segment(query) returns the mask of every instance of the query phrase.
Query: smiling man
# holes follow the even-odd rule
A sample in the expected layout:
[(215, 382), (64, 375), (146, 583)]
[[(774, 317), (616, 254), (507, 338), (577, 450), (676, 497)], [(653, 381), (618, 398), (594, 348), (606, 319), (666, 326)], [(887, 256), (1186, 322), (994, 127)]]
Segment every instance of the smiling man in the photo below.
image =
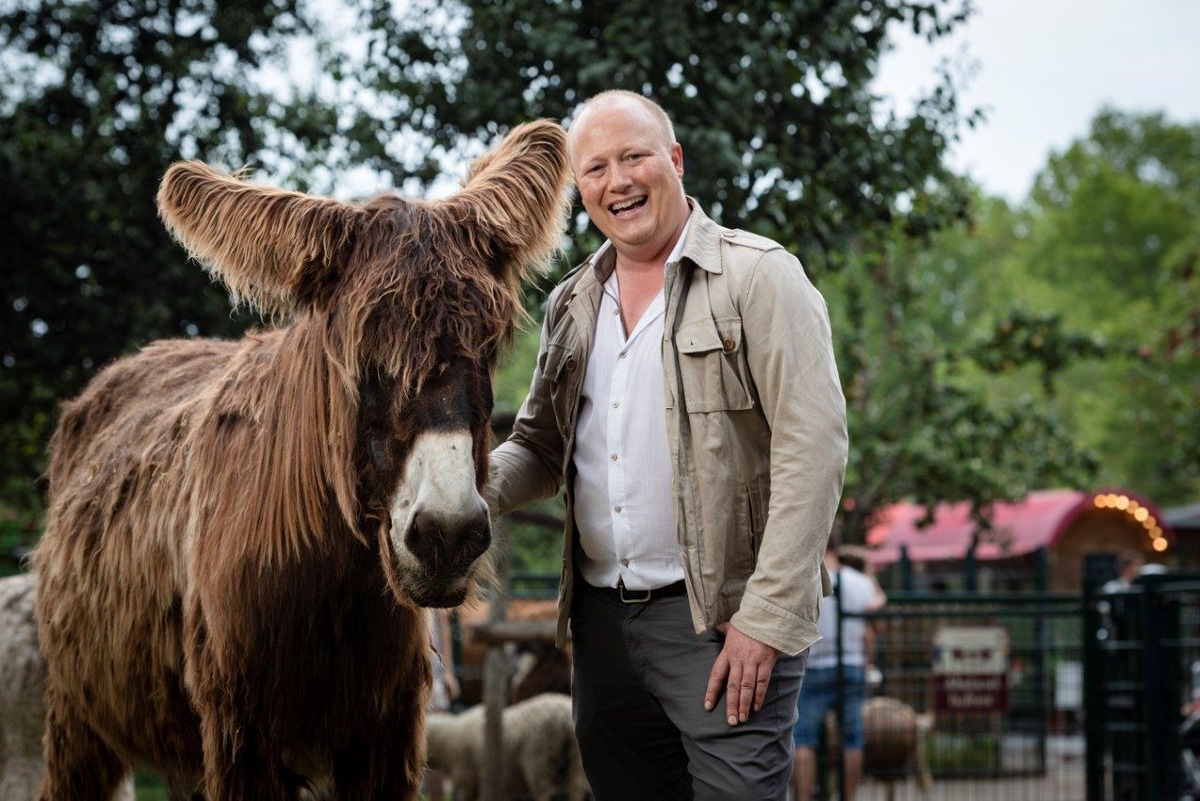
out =
[(825, 304), (795, 258), (771, 240), (715, 224), (683, 190), (683, 153), (663, 109), (638, 94), (611, 90), (588, 100), (569, 127), (569, 155), (585, 210), (608, 241), (556, 287), (548, 302), (537, 368), (511, 437), (492, 453), (491, 500), (500, 514), (524, 507), (566, 487), (567, 511), (559, 622), (560, 646), (569, 624), (573, 639), (576, 729), (588, 777), (597, 800), (785, 798), (792, 765), (792, 726), (808, 647), (817, 639), (818, 602), (829, 586), (822, 559), (841, 489), (847, 454), (844, 401), (838, 380)]

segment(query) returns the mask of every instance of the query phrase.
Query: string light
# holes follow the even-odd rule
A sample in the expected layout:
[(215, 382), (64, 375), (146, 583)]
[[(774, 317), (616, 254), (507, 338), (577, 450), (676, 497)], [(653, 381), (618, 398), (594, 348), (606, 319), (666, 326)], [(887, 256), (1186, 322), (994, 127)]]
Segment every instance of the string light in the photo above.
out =
[(1093, 504), (1098, 509), (1112, 509), (1122, 512), (1127, 517), (1143, 526), (1151, 542), (1151, 547), (1158, 552), (1162, 552), (1168, 549), (1169, 544), (1158, 522), (1150, 512), (1148, 508), (1128, 496), (1111, 493), (1098, 494), (1093, 497)]

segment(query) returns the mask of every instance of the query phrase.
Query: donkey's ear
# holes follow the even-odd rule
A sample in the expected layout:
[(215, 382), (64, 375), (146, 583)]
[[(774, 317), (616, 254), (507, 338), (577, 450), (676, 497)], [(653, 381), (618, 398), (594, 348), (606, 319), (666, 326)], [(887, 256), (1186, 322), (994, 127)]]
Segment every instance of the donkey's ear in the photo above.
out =
[(339, 276), (353, 246), (355, 233), (365, 214), (356, 206), (290, 191), (248, 184), (197, 161), (172, 164), (161, 182), (157, 198), (159, 214), (170, 232), (191, 255), (222, 280), (236, 297), (268, 313), (288, 312), (299, 303), (316, 301)]
[(506, 278), (519, 279), (529, 268), (542, 269), (560, 247), (570, 207), (570, 174), (566, 148), (566, 134), (560, 124), (551, 120), (538, 120), (515, 127), (497, 147), (474, 162), (464, 188), (441, 203), (458, 221), (494, 244)]

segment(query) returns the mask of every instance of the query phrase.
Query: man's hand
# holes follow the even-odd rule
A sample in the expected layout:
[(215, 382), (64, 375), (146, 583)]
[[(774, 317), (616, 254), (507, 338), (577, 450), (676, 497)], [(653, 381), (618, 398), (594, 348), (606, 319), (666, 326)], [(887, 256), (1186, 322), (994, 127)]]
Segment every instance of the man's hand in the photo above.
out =
[(726, 635), (725, 643), (711, 670), (704, 701), (705, 709), (711, 711), (715, 706), (725, 684), (727, 703), (727, 719), (730, 726), (748, 720), (751, 709), (756, 712), (761, 710), (767, 689), (779, 651), (750, 637), (728, 623), (717, 625), (717, 630)]

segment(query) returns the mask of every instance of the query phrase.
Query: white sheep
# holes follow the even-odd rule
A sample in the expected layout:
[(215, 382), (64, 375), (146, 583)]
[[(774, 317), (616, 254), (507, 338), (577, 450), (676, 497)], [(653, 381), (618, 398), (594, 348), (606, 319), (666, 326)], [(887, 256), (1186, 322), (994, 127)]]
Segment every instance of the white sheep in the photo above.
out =
[[(546, 693), (528, 699), (505, 709), (502, 716), (504, 781), (507, 794), (530, 796), (537, 801), (567, 800), (582, 801), (590, 797), (590, 789), (585, 778), (574, 733), (571, 699), (566, 694)], [(430, 767), (449, 776), (454, 784), (456, 801), (477, 801), (483, 780), (483, 753), (485, 734), (485, 707), (480, 704), (461, 714), (430, 713), (426, 719), (427, 759)]]
[[(24, 574), (0, 579), (0, 800), (33, 799), (45, 769), (42, 756), (42, 738), (44, 727), (44, 696), (46, 680), (46, 665), (38, 649), (37, 626), (34, 617), (35, 585), (32, 575)], [(114, 801), (133, 801), (133, 781), (128, 777), (115, 793)]]

